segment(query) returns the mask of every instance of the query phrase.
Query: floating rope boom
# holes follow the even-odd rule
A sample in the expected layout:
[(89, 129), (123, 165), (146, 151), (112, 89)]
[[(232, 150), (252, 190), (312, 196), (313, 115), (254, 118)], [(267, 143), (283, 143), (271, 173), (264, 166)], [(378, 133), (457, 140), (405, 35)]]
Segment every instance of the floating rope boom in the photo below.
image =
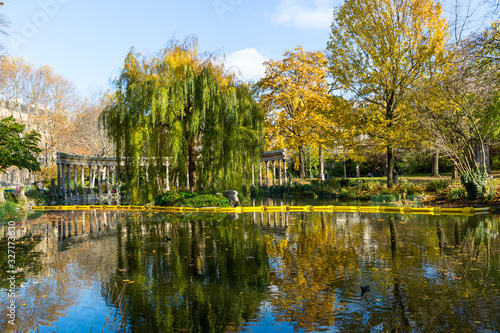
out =
[(268, 206), (244, 207), (205, 207), (201, 208), (185, 207), (142, 206), (122, 205), (75, 205), (71, 206), (35, 206), (31, 208), (34, 210), (41, 210), (45, 211), (60, 210), (89, 210), (93, 209), (104, 210), (117, 210), (146, 211), (176, 213), (229, 213), (270, 212), (353, 212), (378, 213), (424, 214), (431, 215), (471, 215), (488, 213), (490, 207), (478, 208), (469, 207), (461, 208), (423, 207), (425, 208), (409, 207), (371, 206)]

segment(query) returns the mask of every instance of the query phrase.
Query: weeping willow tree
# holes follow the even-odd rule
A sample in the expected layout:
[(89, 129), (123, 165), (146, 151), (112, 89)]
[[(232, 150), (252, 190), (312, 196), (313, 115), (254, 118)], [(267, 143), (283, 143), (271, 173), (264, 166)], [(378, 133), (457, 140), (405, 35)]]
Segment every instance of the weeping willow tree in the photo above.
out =
[[(115, 91), (110, 97), (109, 105), (102, 114), (101, 121), (116, 146), (119, 174), (129, 190), (133, 201), (154, 199), (166, 186), (166, 182), (193, 191), (203, 189), (240, 189), (251, 170), (251, 164), (259, 160), (262, 145), (263, 117), (262, 110), (252, 96), (248, 86), (238, 81), (235, 76), (225, 71), (223, 58), (203, 55), (197, 52), (196, 39), (190, 38), (183, 42), (173, 41), (155, 57), (144, 57), (132, 50), (126, 57), (124, 66), (114, 83)], [(168, 179), (166, 179), (166, 160), (169, 166)]]

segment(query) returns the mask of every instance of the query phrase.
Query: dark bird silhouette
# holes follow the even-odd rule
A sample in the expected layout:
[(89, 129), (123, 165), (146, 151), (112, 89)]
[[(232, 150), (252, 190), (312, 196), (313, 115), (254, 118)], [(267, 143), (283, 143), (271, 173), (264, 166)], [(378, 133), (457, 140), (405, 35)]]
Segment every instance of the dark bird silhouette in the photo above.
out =
[(173, 239), (171, 238), (167, 236), (166, 235), (166, 239), (165, 237), (166, 241), (170, 241)]
[(370, 286), (368, 285), (364, 286), (360, 286), (361, 290), (361, 297), (363, 297), (365, 293), (370, 291)]

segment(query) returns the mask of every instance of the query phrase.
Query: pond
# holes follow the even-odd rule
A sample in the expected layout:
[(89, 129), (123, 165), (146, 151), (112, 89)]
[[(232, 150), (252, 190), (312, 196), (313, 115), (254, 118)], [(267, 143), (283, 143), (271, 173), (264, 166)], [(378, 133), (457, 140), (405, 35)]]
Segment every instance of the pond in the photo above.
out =
[[(500, 330), (500, 246), (498, 216), (418, 215), (363, 213), (254, 213), (223, 215), (148, 213), (133, 211), (51, 211), (31, 220), (16, 222), (13, 230), (6, 223), (0, 227), (0, 235), (6, 235), (11, 230), (26, 243), (35, 238), (37, 242), (34, 248), (41, 255), (15, 264), (21, 272), (15, 282), (15, 326), (9, 323), (9, 285), (4, 281), (10, 274), (2, 271), (0, 332), (262, 332), (270, 330), (284, 332), (312, 331), (349, 332), (369, 331), (374, 332), (450, 332), (495, 332)], [(361, 286), (370, 286), (362, 295)]]

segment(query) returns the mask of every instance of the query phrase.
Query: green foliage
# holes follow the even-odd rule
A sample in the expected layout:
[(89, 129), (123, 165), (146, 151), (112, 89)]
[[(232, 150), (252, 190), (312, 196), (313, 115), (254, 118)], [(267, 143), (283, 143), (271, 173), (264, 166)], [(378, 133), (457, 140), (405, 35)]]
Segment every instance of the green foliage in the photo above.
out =
[(383, 185), (381, 181), (378, 181), (366, 180), (362, 183), (361, 188), (364, 191), (377, 191), (382, 189), (383, 187)]
[(464, 187), (461, 187), (457, 188), (452, 188), (449, 192), (447, 198), (451, 200), (455, 200), (461, 198), (463, 198), (467, 196), (467, 192), (465, 188)]
[(358, 179), (347, 178), (343, 178), (339, 180), (340, 186), (343, 188), (350, 187), (354, 187), (360, 184), (358, 180)]
[(465, 188), (467, 192), (468, 198), (474, 200), (478, 199), (478, 194), (483, 192), (483, 188), (485, 190), (488, 183), (488, 173), (485, 171), (481, 171), (476, 169), (469, 172), (464, 172), (460, 175), (461, 183)]
[(371, 199), (371, 194), (361, 194), (360, 196), (359, 194), (357, 199), (360, 201), (370, 201)]
[(317, 199), (316, 198), (318, 197), (316, 193), (313, 191), (304, 191), (303, 193), (302, 191), (302, 196), (305, 197), (309, 197)]
[(40, 140), (40, 134), (35, 132), (24, 133), (25, 125), (16, 123), (13, 116), (11, 116), (0, 120), (0, 172), (12, 166), (16, 166), (21, 169), (25, 168), (31, 171), (36, 171), (40, 170), (40, 165), (36, 156), (41, 150), (37, 147)]
[[(344, 134), (351, 139), (350, 145), (365, 152), (369, 146), (372, 151), (386, 150), (388, 173), (392, 175), (393, 165), (393, 148), (413, 147), (416, 137), (421, 138), (427, 134), (421, 127), (416, 126), (420, 116), (408, 98), (413, 88), (418, 86), (421, 78), (425, 78), (444, 62), (447, 31), (446, 19), (441, 18), (442, 11), (440, 5), (431, 0), (414, 1), (348, 0), (334, 10), (330, 38), (327, 47), (329, 54), (330, 72), (332, 80), (332, 90), (348, 91), (355, 110), (345, 108), (335, 115), (339, 121)], [(357, 141), (361, 133), (367, 137), (362, 146)], [(388, 186), (393, 187), (392, 177), (387, 177)]]
[(429, 182), (426, 186), (426, 191), (431, 192), (438, 192), (443, 190), (447, 190), (450, 187), (451, 183), (449, 180), (443, 180), (445, 179), (441, 180), (434, 180)]
[(338, 190), (341, 188), (340, 179), (336, 178), (331, 178), (327, 180), (324, 180), (326, 181), (320, 183), (321, 186), (327, 189), (334, 190)]
[(500, 155), (498, 155), (493, 158), (492, 158), (491, 162), (491, 166), (492, 170), (500, 170)]
[[(251, 165), (259, 161), (263, 138), (263, 114), (260, 106), (254, 99), (248, 86), (238, 81), (234, 76), (225, 73), (222, 60), (213, 57), (203, 58), (196, 50), (196, 40), (192, 39), (182, 44), (175, 41), (157, 57), (147, 58), (131, 50), (126, 59), (124, 67), (114, 83), (115, 89), (108, 107), (101, 116), (101, 120), (115, 145), (118, 164), (118, 172), (129, 190), (129, 196), (132, 202), (151, 200), (159, 195), (167, 182), (172, 183), (179, 181), (181, 186), (186, 186), (189, 178), (189, 190), (240, 189), (243, 184), (243, 172), (250, 178)], [(167, 157), (169, 162), (169, 179), (165, 179)]]
[(17, 213), (17, 207), (15, 203), (11, 201), (7, 201), (2, 204), (0, 204), (0, 221), (6, 220), (10, 218), (15, 217)]
[(31, 189), (26, 192), (26, 196), (30, 199), (34, 200), (37, 205), (44, 205), (47, 200), (47, 199), (46, 195), (35, 186), (35, 187)]
[(420, 188), (416, 185), (413, 183), (406, 180), (401, 180), (398, 185), (396, 189), (396, 191), (400, 193), (402, 192), (409, 195), (414, 195), (420, 193)]
[(357, 194), (353, 191), (343, 189), (339, 192), (338, 197), (341, 200), (348, 201), (352, 201), (357, 199)]
[(226, 198), (221, 195), (219, 196), (211, 194), (199, 194), (188, 192), (177, 192), (171, 191), (162, 194), (155, 200), (155, 205), (159, 206), (180, 207), (194, 207), (198, 208), (203, 207), (230, 207), (230, 203)]

